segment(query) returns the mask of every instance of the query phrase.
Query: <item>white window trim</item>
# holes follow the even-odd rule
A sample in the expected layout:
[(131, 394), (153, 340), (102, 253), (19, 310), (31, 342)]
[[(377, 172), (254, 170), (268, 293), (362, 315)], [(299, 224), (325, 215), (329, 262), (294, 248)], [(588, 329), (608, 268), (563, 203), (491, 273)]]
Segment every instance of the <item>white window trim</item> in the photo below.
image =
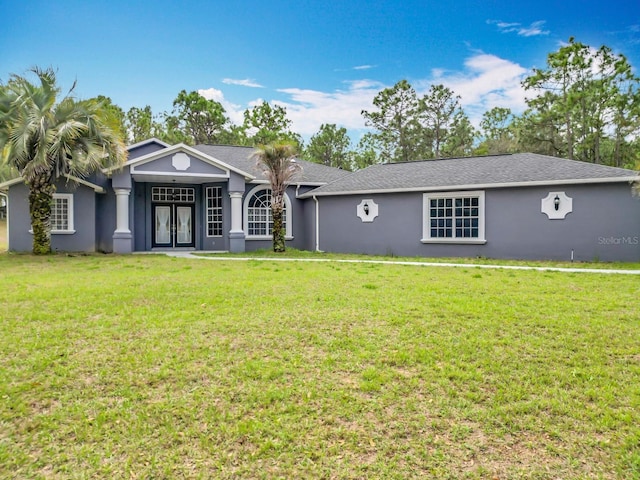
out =
[[(73, 207), (74, 203), (73, 199), (74, 195), (69, 193), (64, 194), (62, 193), (53, 193), (53, 199), (63, 198), (67, 199), (68, 220), (67, 229), (62, 230), (56, 229), (52, 229), (50, 233), (53, 235), (71, 235), (76, 233), (76, 230), (74, 228), (74, 209)], [(33, 230), (34, 229), (30, 228), (28, 233), (33, 234)]]
[(205, 220), (206, 238), (219, 238), (224, 235), (209, 235), (209, 222), (208, 218), (209, 214), (209, 193), (210, 189), (216, 188), (220, 189), (220, 200), (221, 204), (220, 208), (221, 214), (221, 229), (224, 229), (224, 204), (222, 194), (222, 187), (216, 185), (210, 186), (205, 186)]
[[(273, 235), (249, 235), (248, 223), (248, 211), (250, 199), (258, 192), (264, 190), (271, 190), (271, 186), (269, 184), (265, 185), (259, 185), (250, 190), (245, 197), (243, 205), (243, 228), (246, 235), (245, 240), (271, 240)], [(287, 211), (285, 226), (285, 240), (293, 240), (292, 229), (292, 208), (290, 199), (286, 191), (284, 197), (285, 203), (285, 207)]]
[[(423, 233), (421, 243), (438, 244), (486, 244), (485, 231), (485, 191), (459, 191), (457, 192), (431, 192), (423, 194)], [(479, 211), (478, 220), (478, 238), (443, 238), (439, 237), (435, 238), (431, 238), (430, 219), (430, 209), (429, 204), (431, 199), (463, 198), (478, 197), (478, 207)]]

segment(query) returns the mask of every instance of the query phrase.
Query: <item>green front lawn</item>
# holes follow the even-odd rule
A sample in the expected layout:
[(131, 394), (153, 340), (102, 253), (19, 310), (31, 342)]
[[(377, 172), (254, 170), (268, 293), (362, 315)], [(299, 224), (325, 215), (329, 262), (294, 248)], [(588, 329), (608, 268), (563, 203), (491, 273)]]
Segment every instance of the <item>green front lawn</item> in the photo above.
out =
[(510, 260), (479, 257), (475, 258), (453, 257), (412, 257), (384, 256), (360, 254), (346, 254), (298, 250), (289, 248), (283, 253), (277, 253), (270, 249), (239, 253), (217, 253), (197, 252), (193, 255), (205, 257), (218, 257), (249, 258), (262, 259), (266, 258), (289, 259), (299, 259), (352, 261), (350, 260), (381, 262), (431, 263), (464, 264), (500, 266), (522, 266), (544, 268), (610, 269), (629, 270), (640, 270), (640, 262), (584, 262), (533, 260)]
[(332, 263), (207, 261), (156, 256), (60, 256), (42, 257), (0, 254), (0, 478), (410, 478), (531, 479), (640, 478), (640, 282), (638, 276)]

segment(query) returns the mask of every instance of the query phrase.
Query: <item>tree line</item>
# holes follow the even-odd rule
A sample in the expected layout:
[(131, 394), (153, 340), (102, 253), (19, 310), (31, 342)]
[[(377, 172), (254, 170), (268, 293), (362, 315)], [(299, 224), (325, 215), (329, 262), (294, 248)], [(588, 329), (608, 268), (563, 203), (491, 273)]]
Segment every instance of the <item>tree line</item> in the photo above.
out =
[(432, 85), (425, 95), (419, 96), (406, 79), (378, 92), (373, 101), (373, 109), (361, 111), (366, 125), (370, 130), (354, 146), (344, 127), (324, 123), (305, 147), (299, 134), (293, 132), (284, 107), (271, 105), (266, 102), (245, 111), (242, 125), (232, 125), (220, 103), (206, 99), (196, 92), (181, 91), (174, 101), (173, 112), (154, 117), (149, 106), (120, 113), (129, 141), (135, 142), (154, 136), (170, 143), (212, 143), (256, 146), (284, 140), (293, 142), (305, 158), (311, 161), (349, 170), (359, 169), (375, 163), (409, 161), (474, 155), (531, 152), (620, 167), (634, 168), (640, 157), (640, 82), (627, 58), (605, 46), (595, 49), (571, 38), (568, 44), (548, 55), (545, 68), (536, 69), (521, 82), (527, 94), (527, 109), (519, 116), (506, 107), (495, 107), (485, 112), (477, 129), (472, 125), (455, 92), (443, 85)]
[[(476, 155), (531, 152), (626, 168), (636, 168), (640, 158), (640, 80), (624, 55), (616, 54), (606, 45), (596, 49), (571, 38), (568, 43), (548, 55), (545, 67), (533, 70), (522, 82), (527, 95), (527, 109), (518, 116), (508, 108), (497, 106), (485, 112), (477, 128), (472, 125), (455, 92), (443, 85), (434, 85), (421, 97), (407, 80), (401, 80), (392, 87), (381, 90), (373, 100), (373, 108), (361, 112), (369, 131), (354, 145), (345, 128), (335, 124), (323, 124), (305, 146), (301, 136), (292, 130), (292, 124), (284, 107), (264, 102), (245, 111), (241, 125), (232, 123), (220, 102), (205, 98), (195, 91), (181, 91), (173, 102), (172, 111), (155, 115), (150, 106), (132, 108), (125, 112), (107, 97), (97, 97), (121, 122), (121, 134), (131, 144), (153, 137), (172, 143), (257, 146), (284, 141), (294, 144), (302, 157), (310, 161), (349, 170), (357, 170), (376, 163), (410, 161)], [(0, 180), (10, 174), (0, 170)]]

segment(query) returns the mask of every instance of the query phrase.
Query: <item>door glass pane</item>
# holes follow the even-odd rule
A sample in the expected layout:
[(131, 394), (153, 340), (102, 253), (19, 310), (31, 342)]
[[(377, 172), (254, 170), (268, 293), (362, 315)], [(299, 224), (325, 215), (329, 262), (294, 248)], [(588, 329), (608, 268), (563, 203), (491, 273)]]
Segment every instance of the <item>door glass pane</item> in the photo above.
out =
[(156, 206), (155, 209), (155, 229), (156, 243), (161, 244), (170, 244), (170, 206)]
[(192, 243), (192, 236), (191, 207), (182, 207), (178, 206), (177, 209), (177, 243), (188, 244)]

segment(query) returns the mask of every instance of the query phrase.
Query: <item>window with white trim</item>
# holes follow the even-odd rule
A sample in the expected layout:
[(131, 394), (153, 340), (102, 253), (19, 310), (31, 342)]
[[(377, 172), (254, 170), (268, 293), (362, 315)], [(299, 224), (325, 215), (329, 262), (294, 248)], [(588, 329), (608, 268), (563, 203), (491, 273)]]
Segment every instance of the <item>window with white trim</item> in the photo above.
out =
[(74, 231), (73, 210), (73, 194), (61, 194), (55, 193), (53, 196), (53, 200), (50, 219), (51, 225), (51, 233), (66, 233)]
[(207, 237), (213, 237), (222, 236), (223, 223), (222, 222), (222, 187), (217, 186), (215, 187), (206, 187), (206, 205), (207, 227)]
[(484, 220), (484, 191), (475, 192), (433, 193), (424, 194), (423, 242), (442, 243), (485, 243)]
[[(244, 209), (244, 228), (248, 239), (270, 239), (272, 235), (273, 221), (271, 207), (271, 189), (267, 186), (258, 186), (250, 191), (245, 200)], [(285, 193), (285, 207), (283, 213), (283, 222), (285, 226), (285, 236), (291, 239), (291, 217), (290, 212), (291, 206), (289, 198)]]

